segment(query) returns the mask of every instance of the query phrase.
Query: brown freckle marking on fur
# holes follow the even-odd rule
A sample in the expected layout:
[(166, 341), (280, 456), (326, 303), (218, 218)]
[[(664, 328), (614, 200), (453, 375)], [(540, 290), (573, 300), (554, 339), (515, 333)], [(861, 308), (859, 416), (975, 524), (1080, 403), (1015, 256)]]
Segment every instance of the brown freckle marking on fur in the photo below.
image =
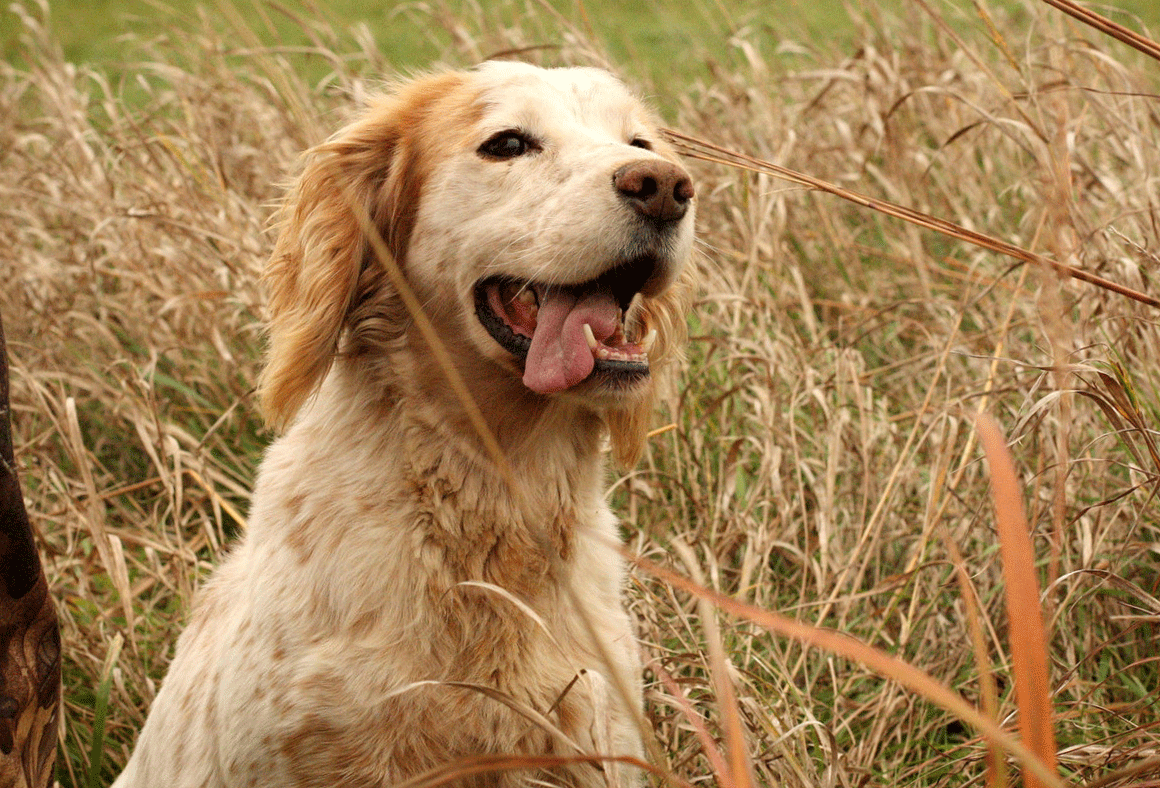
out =
[(369, 776), (376, 770), (370, 753), (355, 745), (328, 721), (316, 714), (308, 714), (301, 719), (297, 728), (282, 738), (279, 752), (286, 758), (288, 770), (295, 786), (303, 788), (331, 788), (337, 784), (350, 785), (372, 784), (368, 778), (365, 783), (351, 777), (355, 775)]
[(298, 493), (287, 499), (285, 505), (290, 519), (297, 519), (302, 510), (306, 500), (306, 496), (302, 493)]
[(289, 715), (292, 711), (293, 707), (288, 697), (284, 694), (274, 694), (273, 707), (278, 716), (284, 717)]
[(184, 770), (185, 762), (185, 753), (183, 748), (174, 748), (174, 752), (172, 753), (173, 765), (174, 770), (179, 773)]
[(298, 686), (302, 690), (317, 697), (324, 698), (332, 697), (340, 693), (344, 687), (344, 682), (339, 676), (319, 673), (308, 677), (300, 682)]
[(329, 531), (325, 543), (322, 547), (324, 554), (333, 555), (339, 553), (346, 538), (345, 530), (341, 528), (334, 528)]
[(179, 705), (182, 715), (187, 718), (191, 716), (195, 707), (194, 691), (190, 689), (182, 698)]
[(285, 539), (286, 544), (296, 556), (299, 565), (303, 565), (309, 560), (312, 551), (310, 541), (308, 537), (309, 529), (299, 522), (296, 527), (290, 530)]
[(217, 672), (214, 676), (210, 683), (207, 700), (204, 711), (205, 716), (210, 726), (216, 725), (217, 709), (217, 692), (221, 685), (221, 673)]
[(350, 628), (350, 633), (356, 637), (365, 637), (374, 629), (380, 620), (381, 616), (378, 610), (370, 610), (360, 615), (352, 624)]

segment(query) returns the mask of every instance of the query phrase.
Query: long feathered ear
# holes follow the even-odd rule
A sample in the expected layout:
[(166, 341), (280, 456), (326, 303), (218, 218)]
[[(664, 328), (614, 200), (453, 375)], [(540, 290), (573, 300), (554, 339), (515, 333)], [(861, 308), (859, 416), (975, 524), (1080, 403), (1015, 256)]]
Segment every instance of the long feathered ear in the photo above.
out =
[(687, 338), (686, 317), (690, 310), (695, 292), (695, 264), (689, 261), (678, 279), (661, 297), (643, 299), (639, 319), (644, 325), (657, 330), (657, 339), (649, 351), (650, 381), (646, 394), (623, 409), (612, 410), (606, 415), (614, 460), (624, 469), (632, 468), (639, 460), (645, 446), (659, 391), (669, 382), (674, 363), (679, 360)]
[(263, 277), (268, 290), (269, 339), (267, 363), (259, 381), (259, 396), (268, 424), (283, 430), (323, 380), (335, 358), (362, 270), (375, 259), (365, 232), (367, 221), (381, 234), (396, 263), (401, 263), (416, 212), (421, 180), (419, 161), (423, 155), (423, 122), (440, 100), (462, 82), (462, 75), (448, 73), (418, 79), (375, 101), (361, 118), (306, 154), (302, 173), (290, 189), (276, 217), (278, 237)]

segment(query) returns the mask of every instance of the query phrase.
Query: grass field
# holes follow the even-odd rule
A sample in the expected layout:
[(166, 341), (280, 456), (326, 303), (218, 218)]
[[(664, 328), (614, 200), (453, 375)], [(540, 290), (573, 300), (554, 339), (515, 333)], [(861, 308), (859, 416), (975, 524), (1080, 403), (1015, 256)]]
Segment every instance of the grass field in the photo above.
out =
[[(564, 19), (585, 36), (599, 39), (616, 61), (640, 68), (649, 79), (677, 74), (691, 76), (704, 68), (703, 58), (689, 56), (698, 47), (708, 47), (717, 54), (723, 54), (731, 31), (751, 26), (774, 35), (800, 30), (853, 31), (847, 13), (840, 4), (787, 3), (779, 13), (771, 13), (757, 0), (722, 3), (706, 0), (676, 3), (649, 0), (627, 4), (612, 1), (520, 3), (444, 0), (434, 3), (385, 3), (377, 6), (350, 0), (332, 0), (321, 10), (313, 3), (200, 3), (184, 0), (160, 3), (150, 0), (87, 2), (67, 0), (52, 3), (50, 20), (68, 60), (101, 64), (102, 69), (117, 71), (132, 65), (121, 42), (127, 38), (178, 37), (201, 17), (225, 31), (235, 15), (293, 54), (289, 56), (296, 69), (308, 78), (319, 78), (327, 71), (309, 51), (320, 41), (302, 21), (327, 19), (322, 36), (327, 45), (350, 45), (349, 29), (359, 27), (374, 38), (387, 63), (394, 69), (419, 69), (438, 59), (467, 28), (451, 20), (470, 19), (481, 29), (501, 29), (517, 25), (544, 34), (537, 43), (551, 45), (553, 20)], [(15, 24), (4, 51), (15, 51)], [(445, 20), (449, 24), (432, 24), (433, 19)]]
[[(1157, 298), (1160, 284), (1160, 63), (1035, 1), (954, 6), (917, 1), (863, 6), (829, 19), (788, 3), (776, 16), (752, 6), (697, 4), (654, 29), (634, 30), (628, 4), (604, 4), (601, 25), (576, 6), (411, 4), (393, 21), (409, 43), (350, 31), (347, 8), (267, 24), (251, 10), (181, 15), (180, 24), (134, 23), (114, 46), (103, 22), (126, 6), (83, 18), (24, 4), (7, 21), (0, 86), (0, 303), (10, 347), (18, 461), (63, 626), (66, 712), (58, 769), (61, 786), (107, 786), (125, 759), (163, 674), (195, 590), (243, 525), (254, 471), (267, 441), (252, 394), (262, 349), (260, 271), (270, 246), (265, 222), (298, 152), (323, 138), (382, 74), (434, 60), (461, 66), (505, 50), (542, 64), (608, 64), (658, 102), (673, 128), (870, 196), (932, 214)], [(992, 745), (1021, 738), (1020, 722), (1050, 723), (1059, 775), (1038, 784), (1116, 788), (1160, 785), (1160, 310), (1124, 296), (887, 216), (882, 211), (740, 167), (690, 159), (698, 183), (702, 280), (686, 363), (657, 417), (658, 433), (639, 467), (611, 477), (631, 552), (735, 601), (716, 600), (643, 566), (635, 571), (630, 595), (644, 645), (655, 766), (685, 784), (839, 787), (1016, 785), (1026, 762)], [(990, 413), (1008, 438), (1029, 525), (1039, 594), (1024, 595), (1046, 621), (1050, 712), (1018, 700), (1016, 674), (1035, 617), (1008, 614), (1011, 531), (999, 532), (975, 416)], [(961, 699), (958, 708), (883, 655), (903, 661)]]
[[(283, 47), (304, 49), (316, 43), (301, 24), (303, 20), (326, 19), (331, 36), (341, 40), (348, 29), (363, 25), (393, 67), (403, 69), (423, 67), (454, 45), (455, 25), (431, 25), (433, 13), (446, 19), (470, 19), (482, 29), (530, 22), (533, 29), (543, 24), (537, 18), (558, 16), (578, 26), (586, 34), (599, 39), (622, 68), (638, 69), (651, 80), (677, 74), (688, 77), (703, 73), (704, 57), (689, 56), (701, 49), (719, 57), (729, 49), (728, 40), (735, 31), (757, 32), (772, 39), (787, 38), (808, 46), (840, 43), (851, 49), (856, 30), (849, 3), (788, 0), (773, 5), (759, 0), (691, 0), (679, 3), (651, 0), (627, 3), (610, 0), (547, 0), (524, 4), (478, 0), (441, 0), (435, 3), (396, 3), (370, 4), (356, 0), (332, 0), (324, 4), (295, 0), (271, 5), (248, 0), (238, 3), (186, 0), (53, 0), (50, 5), (50, 23), (68, 61), (99, 64), (103, 70), (118, 70), (132, 63), (133, 48), (122, 45), (127, 39), (175, 36), (200, 17), (224, 21), (236, 15)], [(1137, 27), (1160, 25), (1160, 7), (1150, 0), (1118, 0), (1113, 4), (1093, 6), (1118, 22)], [(4, 53), (15, 53), (19, 27), (6, 8), (7, 33), (1, 40)], [(895, 17), (909, 13), (910, 0), (882, 0), (879, 6)], [(324, 72), (311, 66), (309, 55), (302, 55), (296, 64), (305, 74), (317, 75)], [(939, 4), (939, 12), (946, 13), (956, 5), (969, 11), (969, 3)], [(1006, 0), (991, 4), (1006, 10), (1019, 8), (1017, 3)]]

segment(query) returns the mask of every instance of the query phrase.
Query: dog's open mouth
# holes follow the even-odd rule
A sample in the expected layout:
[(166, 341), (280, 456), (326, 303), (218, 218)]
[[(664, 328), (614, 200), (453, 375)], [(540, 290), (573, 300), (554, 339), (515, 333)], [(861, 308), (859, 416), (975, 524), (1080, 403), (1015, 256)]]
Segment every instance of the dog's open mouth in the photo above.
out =
[(590, 282), (563, 286), (505, 277), (492, 277), (480, 281), (475, 288), (475, 308), (480, 323), (503, 348), (524, 361), (524, 385), (538, 393), (553, 393), (567, 390), (596, 374), (622, 381), (649, 375), (648, 353), (657, 333), (642, 326), (631, 341), (626, 337), (625, 314), (634, 297), (656, 272), (657, 262), (649, 257), (616, 266)]

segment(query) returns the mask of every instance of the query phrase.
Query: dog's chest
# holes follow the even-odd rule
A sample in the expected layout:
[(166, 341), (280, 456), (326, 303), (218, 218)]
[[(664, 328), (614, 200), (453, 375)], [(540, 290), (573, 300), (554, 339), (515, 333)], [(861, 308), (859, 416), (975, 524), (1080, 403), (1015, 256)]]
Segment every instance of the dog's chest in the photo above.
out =
[(408, 530), (431, 593), (440, 597), (461, 583), (489, 583), (529, 600), (565, 583), (573, 563), (574, 541), (585, 512), (595, 507), (583, 505), (570, 484), (559, 487), (499, 478), (463, 463), (447, 462), (445, 456), (442, 462), (426, 466), (413, 464), (407, 479), (407, 522), (402, 526)]

